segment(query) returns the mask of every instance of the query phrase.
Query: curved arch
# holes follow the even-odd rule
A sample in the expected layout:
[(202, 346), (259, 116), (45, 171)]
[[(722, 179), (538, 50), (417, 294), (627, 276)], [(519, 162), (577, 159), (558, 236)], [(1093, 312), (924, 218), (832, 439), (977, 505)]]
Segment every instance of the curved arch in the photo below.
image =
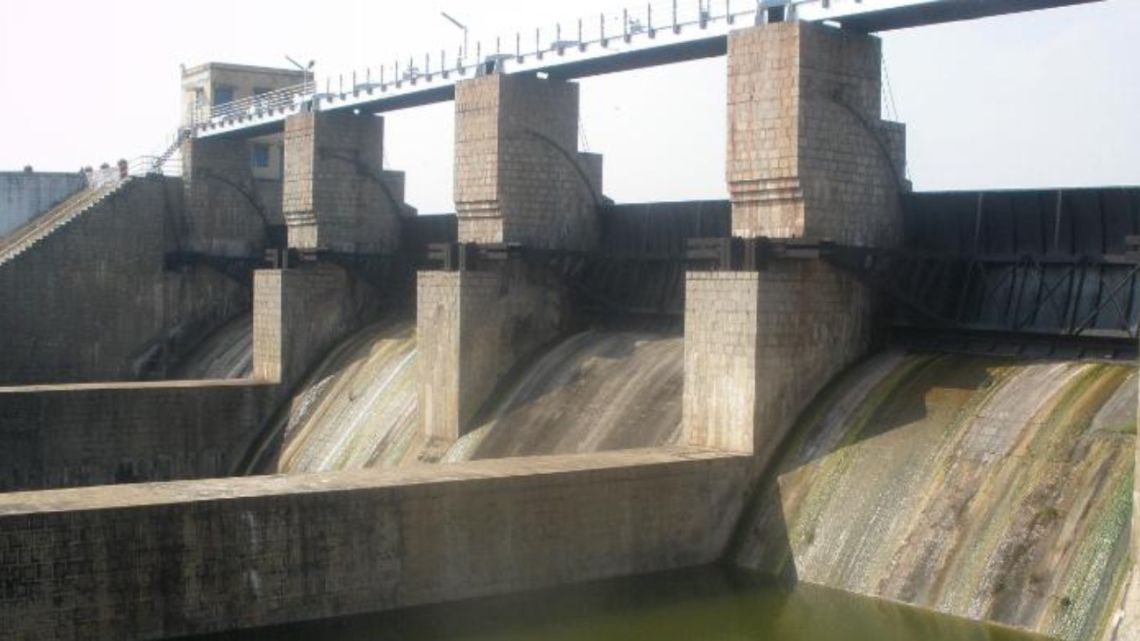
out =
[(401, 201), (396, 199), (390, 188), (384, 180), (382, 175), (378, 174), (374, 169), (362, 161), (355, 155), (342, 154), (329, 149), (319, 149), (318, 153), (324, 158), (345, 162), (353, 166), (359, 176), (369, 179), (379, 185), (385, 197), (398, 215), (402, 215), (406, 205)]
[[(597, 191), (589, 177), (582, 168), (578, 160), (578, 154), (576, 150), (572, 152), (566, 149), (556, 141), (546, 135), (531, 128), (522, 128), (521, 132), (545, 144), (555, 150), (574, 170), (579, 179), (589, 192), (595, 206), (599, 209), (604, 206), (604, 195)], [(507, 136), (508, 140), (513, 136)]]

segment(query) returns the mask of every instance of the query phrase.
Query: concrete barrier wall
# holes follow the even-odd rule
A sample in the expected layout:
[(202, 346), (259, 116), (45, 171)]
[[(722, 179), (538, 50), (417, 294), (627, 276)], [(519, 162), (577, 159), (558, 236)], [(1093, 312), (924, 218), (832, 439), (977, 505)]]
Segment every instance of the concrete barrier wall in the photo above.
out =
[(236, 381), (190, 382), (47, 386), (0, 389), (0, 492), (110, 484), (115, 483), (229, 476), (273, 408), (275, 386)]
[(258, 307), (254, 315), (256, 381), (176, 381), (156, 383), (112, 383), (0, 387), (0, 492), (231, 476), (282, 398), (335, 343), (370, 319), (377, 303), (372, 288), (332, 265), (311, 265), (297, 270), (256, 272)]
[(85, 187), (86, 181), (84, 175), (77, 173), (13, 172), (0, 172), (0, 237), (47, 211), (67, 198)]
[(398, 470), (130, 486), (0, 496), (0, 626), (7, 639), (152, 639), (342, 615), (520, 591), (580, 581), (705, 564), (720, 557), (737, 517), (746, 459), (691, 448), (489, 461)]

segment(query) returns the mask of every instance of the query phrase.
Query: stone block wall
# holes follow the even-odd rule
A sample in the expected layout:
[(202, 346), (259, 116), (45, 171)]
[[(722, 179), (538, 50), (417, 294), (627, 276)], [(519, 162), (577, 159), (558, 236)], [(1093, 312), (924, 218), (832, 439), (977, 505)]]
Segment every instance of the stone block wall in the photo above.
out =
[(690, 272), (687, 277), (685, 329), (685, 382), (683, 404), (683, 428), (688, 445), (754, 452), (758, 469), (763, 469), (799, 415), (832, 378), (865, 354), (871, 342), (875, 310), (871, 293), (855, 279), (819, 261), (778, 261), (757, 272)]
[(108, 484), (232, 476), (277, 407), (311, 367), (339, 341), (371, 319), (378, 304), (374, 290), (335, 265), (315, 264), (285, 271), (256, 271), (254, 326), (254, 381), (177, 381), (150, 383), (111, 383), (0, 387), (0, 492)]
[(758, 307), (760, 274), (754, 272), (689, 272), (686, 277), (683, 418), (686, 442), (724, 450), (751, 452), (753, 448), (756, 407)]
[(387, 471), (253, 478), (0, 495), (0, 628), (11, 641), (91, 639), (159, 639), (443, 602), (711, 563), (722, 554), (739, 510), (746, 458), (688, 449), (674, 449), (488, 461)]
[(568, 249), (590, 249), (596, 245), (598, 233), (597, 208), (601, 200), (601, 156), (577, 153), (579, 103), (579, 90), (575, 84), (518, 74), (496, 74), (458, 83), (456, 90), (456, 145), (455, 194), (461, 242), (518, 243), (534, 247)]
[(235, 381), (201, 382), (182, 382), (101, 384), (0, 388), (0, 493), (41, 489), (229, 476), (256, 436), (272, 409), (274, 386)]
[(255, 380), (280, 384), (287, 391), (302, 379), (309, 368), (341, 339), (365, 324), (378, 309), (379, 301), (374, 288), (337, 266), (323, 263), (319, 263), (286, 270), (259, 270), (254, 274), (253, 352), (253, 371)]
[(182, 144), (185, 217), (178, 235), (180, 249), (214, 256), (239, 257), (260, 257), (266, 242), (266, 227), (274, 223), (274, 203), (261, 200), (271, 193), (259, 187), (250, 167), (250, 153), (247, 141), (240, 139), (214, 138), (190, 138)]
[(733, 202), (734, 236), (800, 237), (827, 239), (846, 244), (892, 246), (901, 241), (902, 221), (897, 192), (905, 188), (905, 131), (901, 125), (881, 121), (881, 42), (876, 38), (812, 23), (786, 22), (732, 32), (729, 37), (728, 124), (727, 177)]
[(400, 217), (405, 211), (403, 200), (403, 173), (383, 171), (383, 119), (370, 114), (355, 114), (348, 112), (311, 112), (290, 116), (285, 122), (285, 160), (283, 194), (283, 210), (289, 230), (290, 247), (312, 250), (329, 250), (352, 253), (393, 253), (399, 248)]
[(417, 340), (420, 372), (419, 397), (422, 432), (429, 437), (452, 441), (461, 436), (497, 386), (517, 364), (565, 332), (572, 320), (568, 296), (559, 278), (544, 267), (512, 259), (496, 265), (481, 266), (479, 271), (421, 272), (418, 277), (417, 310)]
[(87, 211), (43, 237), (27, 251), (0, 265), (0, 355), (0, 385), (136, 379), (160, 353), (165, 339), (173, 333), (211, 327), (248, 308), (249, 290), (220, 274), (201, 267), (172, 273), (164, 270), (165, 253), (177, 239), (181, 217), (180, 184), (176, 179), (134, 179)]

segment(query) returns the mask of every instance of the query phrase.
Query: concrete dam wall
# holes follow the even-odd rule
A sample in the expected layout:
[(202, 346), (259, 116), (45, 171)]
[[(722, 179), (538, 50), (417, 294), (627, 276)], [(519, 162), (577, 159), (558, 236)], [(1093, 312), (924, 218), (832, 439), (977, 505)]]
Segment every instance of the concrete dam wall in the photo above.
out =
[(737, 563), (775, 575), (916, 604), (975, 619), (991, 620), (1069, 640), (1092, 639), (1114, 626), (1127, 575), (1138, 380), (1133, 367), (1073, 361), (1031, 363), (963, 356), (916, 354), (887, 351), (848, 371), (811, 405), (752, 500), (731, 556)]
[[(456, 86), (455, 214), (420, 225), (404, 202), (399, 176), (383, 167), (383, 119), (366, 111), (303, 110), (285, 118), (280, 190), (251, 191), (248, 142), (238, 135), (186, 137), (182, 180), (130, 179), (18, 252), (0, 250), (0, 289), (16, 304), (0, 309), (1, 382), (0, 421), (0, 630), (15, 639), (154, 639), (326, 618), (727, 562), (772, 576), (898, 601), (1062, 638), (1130, 641), (1120, 610), (1140, 616), (1140, 592), (1125, 587), (1140, 537), (1131, 536), (1137, 390), (1135, 367), (1068, 355), (1124, 359), (1140, 332), (1134, 193), (937, 195), (942, 205), (925, 223), (905, 211), (933, 201), (907, 194), (904, 127), (882, 119), (881, 43), (865, 33), (783, 21), (736, 31), (728, 39), (727, 201), (614, 206), (603, 196), (601, 156), (579, 153), (578, 87), (554, 75), (482, 73)], [(934, 351), (903, 350), (903, 329), (940, 335)], [(1022, 346), (1023, 360), (1004, 359), (979, 334)], [(966, 334), (985, 357), (954, 352)]]

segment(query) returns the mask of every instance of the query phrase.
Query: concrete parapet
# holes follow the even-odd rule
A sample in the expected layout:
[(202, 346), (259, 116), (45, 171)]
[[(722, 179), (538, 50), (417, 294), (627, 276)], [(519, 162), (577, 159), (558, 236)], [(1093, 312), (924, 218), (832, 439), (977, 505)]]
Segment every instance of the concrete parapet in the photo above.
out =
[(536, 589), (576, 582), (707, 564), (721, 556), (738, 514), (747, 458), (680, 448), (486, 461), (395, 470), (128, 486), (0, 495), (0, 558), (6, 579), (0, 583), (0, 627), (10, 641), (90, 639), (156, 639), (366, 612)]
[(897, 193), (905, 188), (905, 131), (900, 124), (881, 121), (881, 43), (877, 38), (816, 24), (791, 21), (735, 31), (729, 35), (728, 68), (728, 134), (727, 177), (733, 204), (733, 232), (738, 237), (806, 237), (864, 246), (893, 246), (901, 240), (902, 216)]
[(539, 248), (588, 250), (596, 246), (598, 233), (597, 209), (602, 195), (601, 155), (578, 153), (579, 90), (576, 84), (519, 74), (494, 74), (456, 84), (456, 144), (455, 197), (459, 220), (459, 242), (498, 243), (517, 243)]
[(479, 271), (421, 272), (418, 277), (417, 312), (417, 339), (420, 371), (419, 398), (421, 430), (427, 437), (453, 441), (460, 436), (497, 386), (518, 362), (564, 333), (569, 322), (570, 306), (559, 278), (545, 267), (528, 264), (520, 260), (508, 260), (500, 264), (481, 266)]
[(258, 270), (254, 275), (253, 372), (255, 380), (280, 384), (286, 389), (291, 389), (314, 363), (339, 340), (364, 324), (379, 305), (374, 289), (341, 268), (330, 264), (318, 263), (288, 270)]
[(399, 247), (400, 217), (405, 211), (403, 173), (383, 171), (383, 119), (370, 114), (355, 114), (348, 112), (308, 112), (287, 117), (285, 124), (285, 155), (283, 197), (283, 209), (288, 229), (290, 248), (373, 254), (395, 252)]
[(758, 272), (691, 272), (687, 275), (685, 326), (685, 382), (683, 404), (683, 442), (696, 446), (755, 453), (758, 469), (764, 468), (800, 413), (829, 380), (864, 354), (870, 343), (873, 309), (871, 293), (853, 278), (819, 261), (777, 261)]

